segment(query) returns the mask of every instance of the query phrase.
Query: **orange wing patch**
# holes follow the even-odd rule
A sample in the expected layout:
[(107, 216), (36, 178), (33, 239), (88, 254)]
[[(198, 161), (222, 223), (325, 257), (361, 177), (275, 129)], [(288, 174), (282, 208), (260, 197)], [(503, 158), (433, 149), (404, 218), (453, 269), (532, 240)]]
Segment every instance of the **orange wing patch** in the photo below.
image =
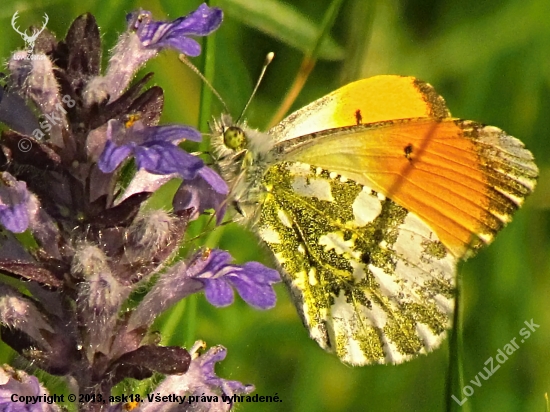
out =
[(484, 245), (490, 243), (498, 230), (511, 219), (511, 215), (522, 203), (524, 199), (534, 188), (538, 172), (531, 153), (524, 148), (522, 143), (496, 127), (486, 126), (473, 122), (453, 119), (438, 120), (427, 118), (392, 121), (333, 129), (282, 142), (276, 146), (278, 152), (285, 160), (303, 162), (331, 170), (383, 194), (417, 215), (430, 225), (447, 248), (457, 257), (462, 257)]

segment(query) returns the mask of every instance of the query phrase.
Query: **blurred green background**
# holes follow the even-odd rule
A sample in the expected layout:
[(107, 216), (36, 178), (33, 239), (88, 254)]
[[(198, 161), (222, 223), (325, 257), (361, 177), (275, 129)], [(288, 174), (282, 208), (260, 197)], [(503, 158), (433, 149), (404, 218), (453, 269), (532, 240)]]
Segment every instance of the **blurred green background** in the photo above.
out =
[[(521, 139), (534, 154), (541, 171), (538, 189), (490, 247), (459, 267), (464, 297), (464, 376), (466, 383), (485, 367), (484, 362), (513, 339), (531, 318), (540, 328), (480, 387), (473, 386), (475, 392), (464, 405), (474, 411), (546, 411), (545, 393), (550, 391), (550, 159), (550, 2), (546, 0), (344, 0), (326, 44), (319, 51), (316, 64), (294, 106), (293, 110), (354, 79), (380, 74), (412, 75), (430, 83), (444, 96), (453, 115), (494, 125)], [(272, 310), (263, 312), (252, 309), (240, 300), (228, 308), (216, 309), (207, 304), (203, 296), (197, 297), (195, 337), (189, 337), (189, 303), (174, 308), (176, 314), (183, 314), (182, 321), (164, 323), (164, 341), (168, 344), (181, 344), (198, 337), (210, 345), (221, 344), (228, 348), (228, 358), (217, 367), (219, 376), (255, 384), (258, 395), (278, 395), (282, 403), (238, 404), (238, 411), (445, 411), (445, 382), (449, 355), (448, 340), (435, 352), (399, 366), (348, 367), (321, 350), (304, 329), (283, 285), (278, 285), (278, 305)], [(267, 52), (274, 51), (276, 56), (246, 116), (250, 125), (264, 130), (296, 76), (305, 53), (311, 52), (323, 18), (332, 1), (218, 0), (211, 3), (225, 9), (225, 20), (213, 40), (213, 84), (227, 103), (230, 112), (237, 118), (250, 94)], [(36, 2), (4, 0), (0, 12), (0, 55), (4, 60), (15, 50), (25, 47), (21, 37), (11, 28), (10, 19), (17, 9), (21, 29), (40, 22), (45, 11), (50, 17), (48, 28), (62, 38), (74, 17), (90, 10), (97, 18), (103, 36), (105, 61), (118, 35), (125, 29), (125, 13), (141, 7), (152, 11), (156, 19), (175, 18), (192, 11), (201, 2), (181, 0), (79, 2), (46, 0)], [(167, 51), (148, 64), (145, 70), (155, 72), (154, 82), (165, 89), (164, 121), (198, 125), (202, 82), (177, 60), (177, 52)], [(214, 234), (222, 248), (228, 249), (239, 262), (258, 260), (269, 263), (269, 256), (253, 235), (231, 223)], [(223, 107), (215, 100), (207, 117), (220, 115)], [(0, 360), (10, 359), (14, 352), (2, 345)], [(202, 69), (204, 63), (201, 56), (193, 61)]]

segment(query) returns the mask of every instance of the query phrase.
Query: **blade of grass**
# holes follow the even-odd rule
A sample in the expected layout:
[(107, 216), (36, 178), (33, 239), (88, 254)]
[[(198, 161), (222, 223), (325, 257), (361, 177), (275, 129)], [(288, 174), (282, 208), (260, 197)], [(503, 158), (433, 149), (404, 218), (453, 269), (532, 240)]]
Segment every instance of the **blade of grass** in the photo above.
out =
[(269, 122), (268, 129), (279, 123), (290, 108), (300, 93), (316, 63), (323, 40), (328, 36), (344, 0), (333, 0), (330, 5), (325, 14), (314, 46), (304, 57), (295, 79), (278, 110)]
[[(247, 0), (219, 0), (219, 5), (228, 15), (246, 25), (254, 28), (268, 35), (289, 46), (305, 52), (309, 51), (315, 44), (318, 32), (315, 26), (308, 17), (297, 11), (295, 7), (287, 2), (276, 0), (251, 1)], [(334, 60), (341, 60), (345, 54), (344, 49), (329, 36), (325, 36), (318, 53), (319, 59)]]
[(346, 34), (345, 49), (346, 47), (346, 55), (342, 70), (340, 83), (345, 84), (362, 77), (366, 58), (369, 54), (369, 49), (372, 38), (374, 27), (374, 21), (381, 3), (380, 0), (374, 0), (367, 2), (354, 2), (349, 5), (350, 11), (348, 11), (353, 17), (349, 19), (349, 29)]

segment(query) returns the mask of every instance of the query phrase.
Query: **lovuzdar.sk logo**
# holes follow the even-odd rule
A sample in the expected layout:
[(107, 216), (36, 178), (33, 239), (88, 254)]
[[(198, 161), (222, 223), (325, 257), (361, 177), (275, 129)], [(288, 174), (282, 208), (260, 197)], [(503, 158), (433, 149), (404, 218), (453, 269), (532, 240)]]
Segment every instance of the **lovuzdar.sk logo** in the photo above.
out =
[(16, 60), (37, 60), (47, 58), (43, 55), (34, 55), (33, 53), (36, 41), (38, 37), (42, 32), (45, 28), (49, 20), (48, 14), (44, 13), (44, 21), (41, 29), (32, 28), (32, 34), (27, 34), (27, 29), (23, 32), (17, 27), (16, 22), (18, 15), (18, 11), (16, 11), (13, 16), (11, 22), (13, 29), (18, 33), (19, 33), (25, 42), (26, 49), (26, 53), (16, 52), (13, 57)]

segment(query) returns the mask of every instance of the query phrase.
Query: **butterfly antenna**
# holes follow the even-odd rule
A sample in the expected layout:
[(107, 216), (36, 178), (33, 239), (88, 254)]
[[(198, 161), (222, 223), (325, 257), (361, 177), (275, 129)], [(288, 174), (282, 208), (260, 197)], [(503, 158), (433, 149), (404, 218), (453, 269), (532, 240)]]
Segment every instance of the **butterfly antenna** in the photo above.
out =
[(182, 54), (179, 55), (179, 60), (190, 68), (193, 72), (197, 74), (200, 78), (208, 87), (212, 92), (218, 99), (222, 104), (226, 113), (229, 113), (227, 106), (224, 101), (220, 95), (200, 71), (192, 62), (188, 60), (186, 55)]
[[(188, 239), (185, 240), (188, 242), (192, 242), (202, 238), (209, 234), (213, 232), (214, 229), (209, 229), (206, 227), (198, 234)], [(224, 227), (234, 222), (232, 221), (226, 221), (221, 223), (216, 227)], [(212, 222), (212, 218), (208, 221), (208, 222)]]
[(256, 93), (259, 86), (263, 78), (267, 68), (269, 64), (270, 64), (274, 57), (274, 52), (269, 52), (266, 56), (262, 70), (254, 88), (254, 89), (248, 101), (245, 106), (236, 122), (238, 124), (241, 119), (246, 111), (253, 98)]

